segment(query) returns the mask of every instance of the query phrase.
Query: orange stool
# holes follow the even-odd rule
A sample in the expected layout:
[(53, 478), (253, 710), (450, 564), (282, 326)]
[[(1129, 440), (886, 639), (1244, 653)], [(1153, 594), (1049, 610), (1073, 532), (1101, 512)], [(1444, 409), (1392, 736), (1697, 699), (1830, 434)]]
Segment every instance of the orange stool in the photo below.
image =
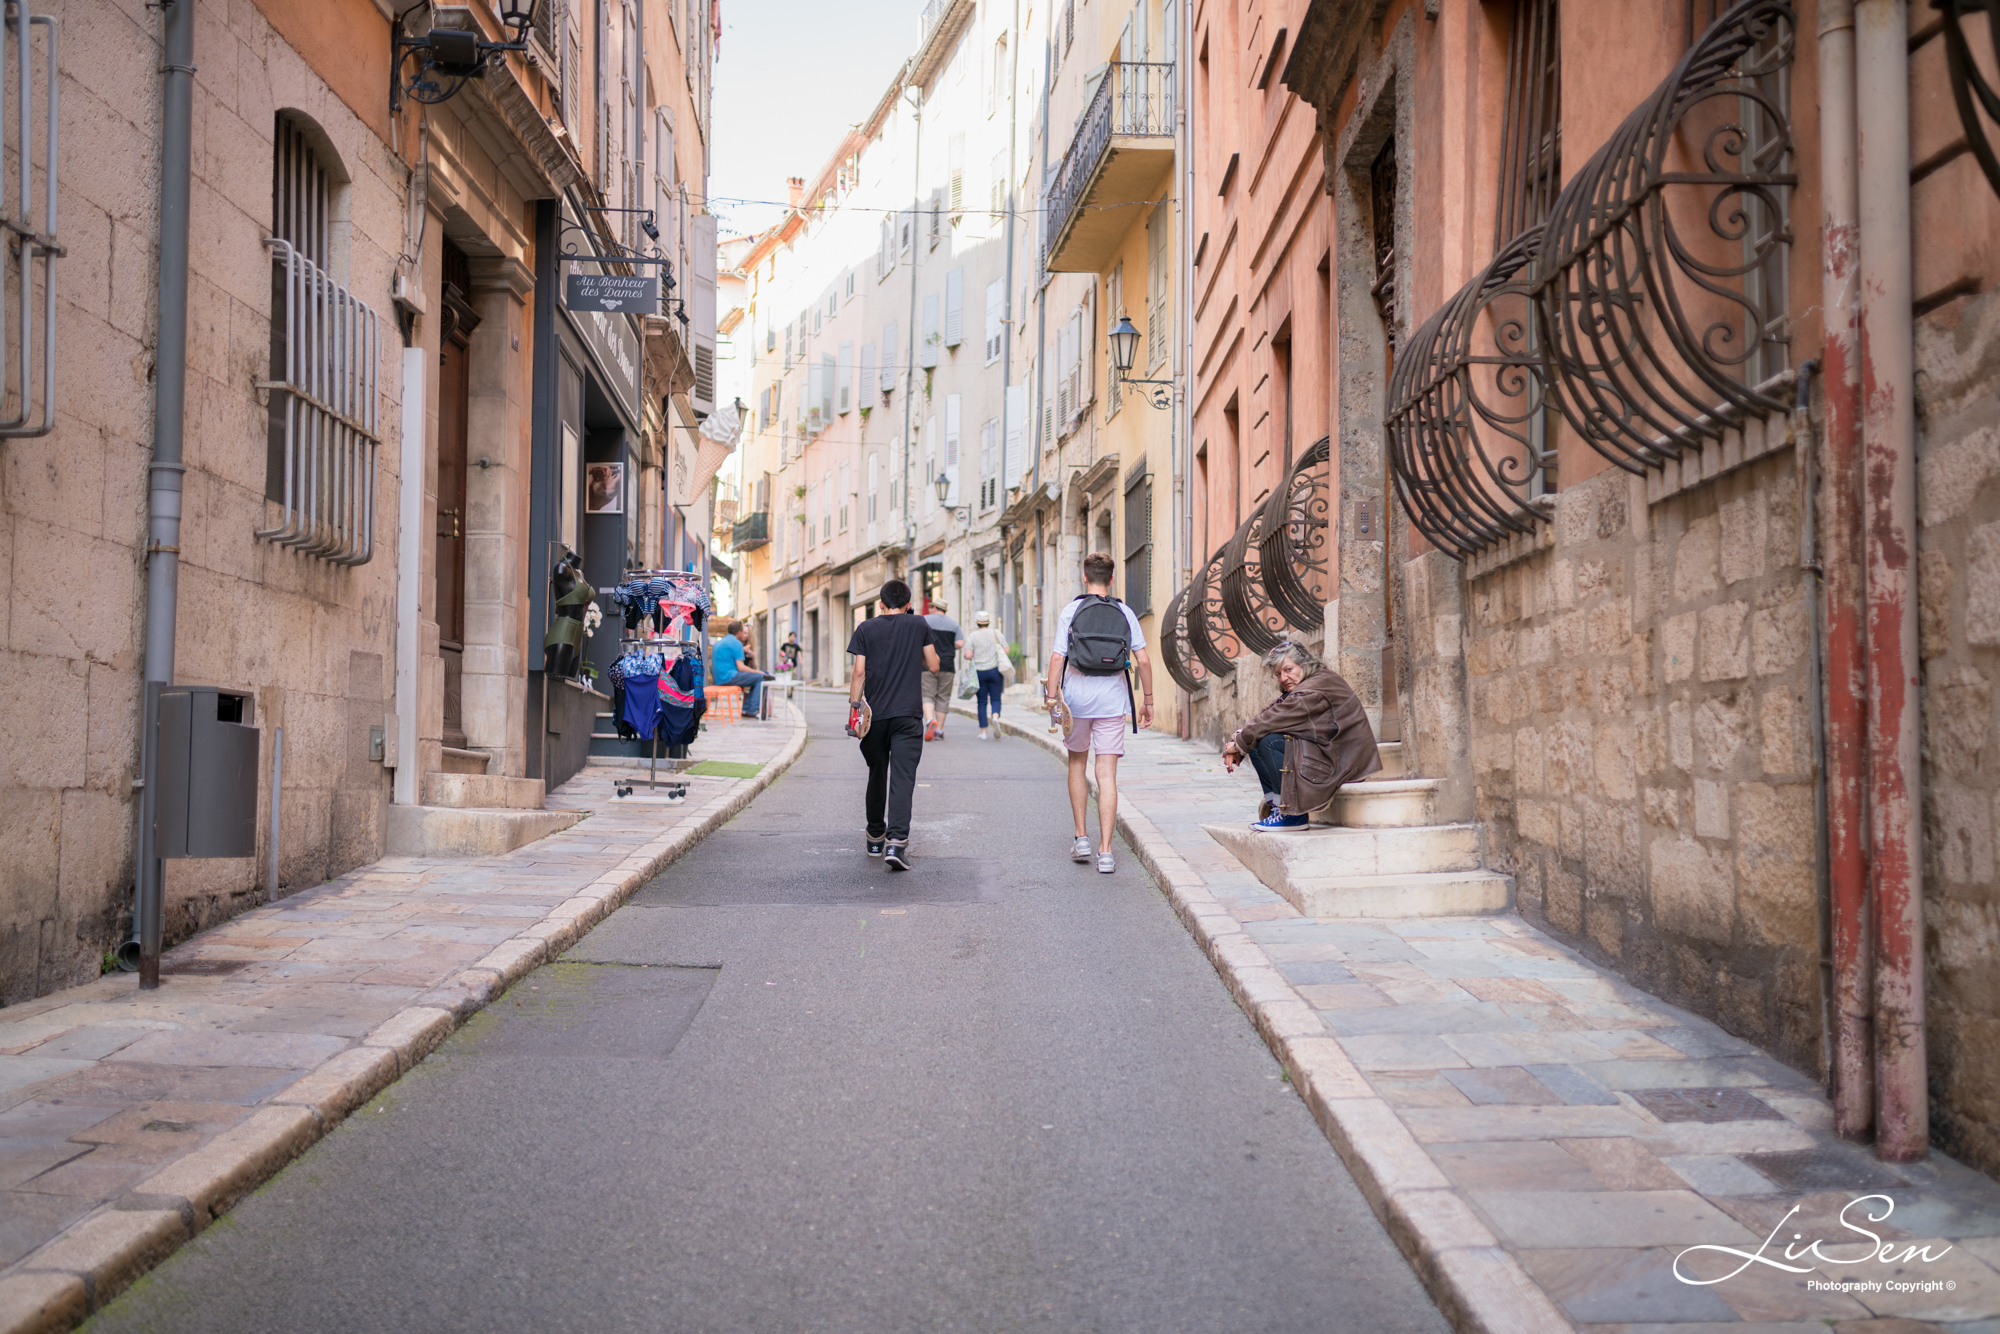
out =
[(741, 687), (708, 685), (706, 689), (707, 708), (703, 721), (718, 725), (742, 720), (743, 691)]

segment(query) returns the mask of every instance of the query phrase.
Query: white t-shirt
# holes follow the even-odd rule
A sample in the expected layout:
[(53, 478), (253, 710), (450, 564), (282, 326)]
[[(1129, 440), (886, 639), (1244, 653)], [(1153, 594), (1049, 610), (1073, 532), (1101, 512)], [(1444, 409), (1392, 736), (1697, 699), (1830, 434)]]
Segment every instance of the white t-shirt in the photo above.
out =
[[(1128, 693), (1128, 682), (1124, 674), (1092, 675), (1069, 668), (1066, 663), (1063, 698), (1072, 715), (1077, 718), (1121, 717), (1129, 714), (1133, 702)], [(1058, 653), (1068, 645), (1070, 628), (1081, 599), (1073, 599), (1058, 616), (1053, 641)], [(1127, 619), (1134, 654), (1147, 647), (1138, 619), (1127, 605), (1120, 601), (1119, 607)]]

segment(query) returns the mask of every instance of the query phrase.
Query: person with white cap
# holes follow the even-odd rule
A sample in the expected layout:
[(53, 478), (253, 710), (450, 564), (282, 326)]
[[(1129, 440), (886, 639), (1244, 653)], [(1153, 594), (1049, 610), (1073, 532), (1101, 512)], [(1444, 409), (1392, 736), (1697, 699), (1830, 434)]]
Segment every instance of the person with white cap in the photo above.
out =
[[(1006, 666), (1010, 664), (1010, 656), (1003, 635), (991, 628), (992, 613), (982, 610), (975, 614), (975, 630), (967, 641), (966, 651), (969, 665), (976, 673), (979, 736), (981, 740), (998, 740), (1002, 734), (997, 724), (1001, 710)], [(993, 723), (989, 731), (989, 701)]]

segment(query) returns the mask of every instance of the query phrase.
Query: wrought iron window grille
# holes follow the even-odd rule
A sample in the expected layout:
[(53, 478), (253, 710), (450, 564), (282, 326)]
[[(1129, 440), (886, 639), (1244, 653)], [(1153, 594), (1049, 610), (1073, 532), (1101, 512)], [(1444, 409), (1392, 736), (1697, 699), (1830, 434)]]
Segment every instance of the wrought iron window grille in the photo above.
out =
[(1514, 532), (1527, 532), (1546, 517), (1546, 499), (1539, 494), (1540, 480), (1554, 461), (1545, 426), (1549, 407), (1543, 354), (1536, 343), (1533, 267), (1544, 233), (1539, 227), (1512, 240), (1489, 267), (1452, 297), (1413, 334), (1397, 359), (1389, 385), (1388, 453), (1398, 494), (1415, 527), (1438, 547), (1462, 559)]
[(1160, 622), (1160, 634), (1163, 660), (1169, 674), (1181, 688), (1190, 692), (1199, 691), (1206, 683), (1209, 675), (1204, 664), (1194, 650), (1188, 625), (1189, 595), (1192, 585), (1178, 590), (1170, 600)]
[(258, 537), (340, 565), (361, 565), (373, 558), (379, 425), (379, 319), (374, 311), (332, 280), (320, 267), (282, 238), (268, 238), (283, 286), (282, 308), (276, 317), (284, 321), (282, 376), (256, 383), (275, 397), (283, 394), (283, 523), (257, 532)]
[(1996, 68), (2000, 68), (2000, 7), (1991, 0), (1933, 0), (1933, 7), (1943, 15), (1943, 34), (1946, 45), (1948, 79), (1970, 149), (1995, 192), (2000, 194), (2000, 162), (1986, 122), (2000, 123), (2000, 93), (1986, 78), (1976, 62), (1962, 22), (1967, 15), (1985, 12)]
[(1323, 437), (1297, 459), (1284, 482), (1267, 501), (1260, 537), (1260, 567), (1271, 604), (1293, 630), (1313, 630), (1322, 626), (1330, 571), (1329, 515), (1331, 504), (1329, 475), (1330, 437)]
[(1784, 271), (1790, 245), (1791, 133), (1787, 111), (1796, 22), (1788, 0), (1742, 0), (1723, 13), (1557, 196), (1545, 227), (1515, 236), (1480, 275), (1441, 306), (1399, 352), (1390, 387), (1389, 450), (1398, 494), (1415, 527), (1459, 560), (1547, 520), (1551, 507), (1545, 492), (1556, 414), (1612, 463), (1640, 475), (1722, 436), (1748, 417), (1783, 410), (1790, 334)]
[[(47, 435), (55, 425), (56, 261), (67, 253), (57, 238), (59, 139), (58, 19), (49, 14), (32, 14), (24, 0), (9, 0), (4, 12), (4, 39), (0, 47), (0, 105), (11, 99), (15, 114), (0, 129), (7, 157), (12, 157), (16, 178), (10, 183), (0, 174), (0, 229), (7, 234), (6, 253), (0, 257), (0, 361), (0, 387), (15, 399), (13, 412), (0, 419), (0, 438), (33, 438)], [(31, 106), (39, 99), (44, 120), (43, 187), (39, 207), (32, 186), (33, 167)], [(30, 35), (35, 27), (45, 28), (45, 67), (40, 98), (36, 97)], [(40, 318), (37, 322), (35, 292), (38, 276), (41, 289)]]
[(1790, 337), (1783, 268), (1790, 247), (1789, 193), (1794, 185), (1786, 76), (1795, 51), (1795, 19), (1788, 0), (1743, 0), (1710, 26), (1651, 97), (1635, 109), (1558, 196), (1537, 262), (1541, 331), (1548, 343), (1550, 395), (1574, 430), (1614, 464), (1639, 474), (1713, 438), (1746, 416), (1784, 410), (1785, 400), (1768, 386), (1782, 371)]
[(1199, 659), (1212, 675), (1224, 677), (1234, 670), (1235, 660), (1242, 652), (1222, 599), (1221, 581), (1227, 554), (1227, 543), (1213, 553), (1196, 582), (1194, 595), (1190, 600), (1185, 613), (1189, 641)]

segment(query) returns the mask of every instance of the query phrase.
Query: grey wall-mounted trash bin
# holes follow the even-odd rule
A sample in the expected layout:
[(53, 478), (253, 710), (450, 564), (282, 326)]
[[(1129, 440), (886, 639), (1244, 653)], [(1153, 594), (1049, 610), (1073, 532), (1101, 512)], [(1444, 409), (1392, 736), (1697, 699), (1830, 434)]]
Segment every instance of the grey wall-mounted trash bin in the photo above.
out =
[(260, 733), (253, 724), (254, 698), (251, 694), (212, 687), (171, 685), (161, 688), (158, 709), (156, 784), (156, 855), (162, 859), (251, 857), (255, 855)]

